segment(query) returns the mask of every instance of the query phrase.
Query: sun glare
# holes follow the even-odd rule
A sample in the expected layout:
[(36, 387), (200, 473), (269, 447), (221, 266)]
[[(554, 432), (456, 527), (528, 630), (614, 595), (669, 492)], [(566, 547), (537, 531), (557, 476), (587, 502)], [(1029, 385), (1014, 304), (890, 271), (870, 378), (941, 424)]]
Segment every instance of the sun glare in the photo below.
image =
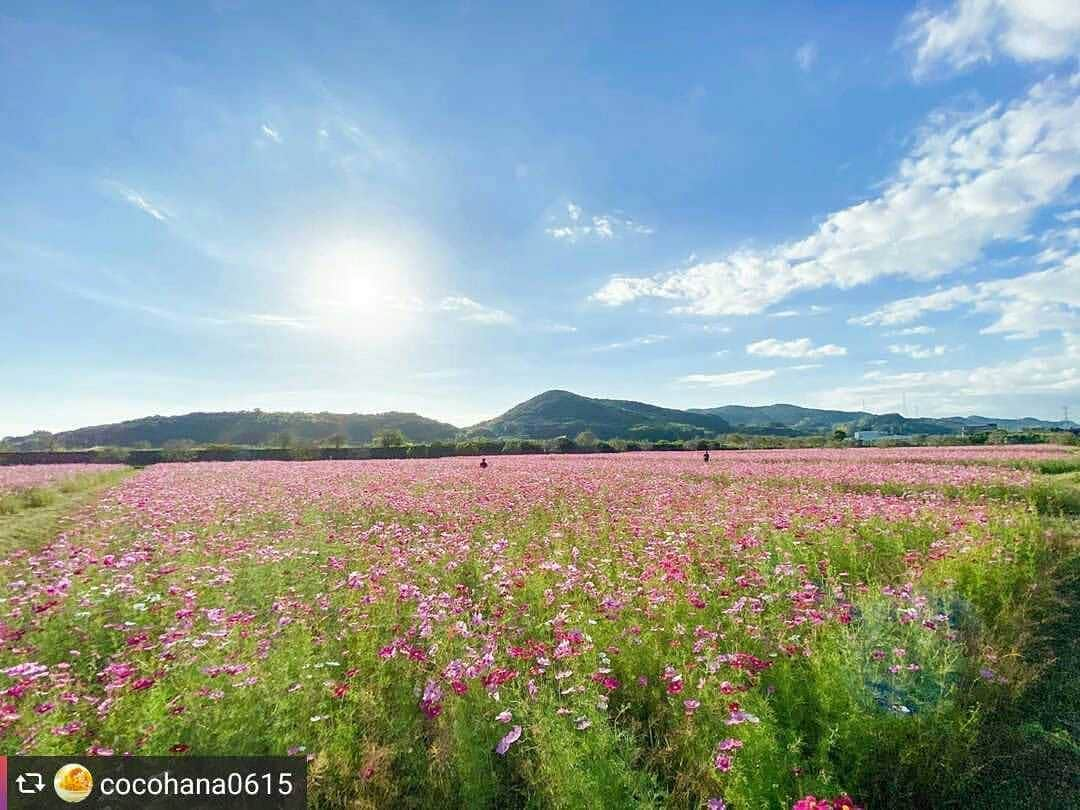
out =
[(332, 247), (316, 250), (306, 262), (306, 302), (318, 319), (329, 329), (339, 334), (370, 339), (400, 336), (408, 330), (424, 306), (416, 291), (416, 259), (411, 251), (387, 240), (371, 239), (353, 239), (336, 243)]

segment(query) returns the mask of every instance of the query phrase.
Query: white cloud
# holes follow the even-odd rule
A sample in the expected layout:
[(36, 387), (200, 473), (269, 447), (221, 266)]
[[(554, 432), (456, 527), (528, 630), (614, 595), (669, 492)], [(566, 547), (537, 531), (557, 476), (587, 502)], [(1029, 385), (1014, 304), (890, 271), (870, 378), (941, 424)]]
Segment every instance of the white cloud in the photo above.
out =
[(850, 323), (867, 326), (876, 325), (890, 325), (906, 323), (916, 320), (927, 312), (950, 311), (962, 303), (973, 301), (973, 289), (965, 284), (948, 289), (939, 290), (929, 294), (902, 299), (892, 302), (868, 314), (849, 319)]
[(104, 184), (112, 189), (125, 201), (157, 220), (163, 222), (168, 221), (171, 217), (161, 206), (153, 203), (143, 194), (134, 189), (119, 183), (109, 181)]
[(843, 356), (847, 354), (847, 348), (832, 344), (826, 344), (815, 348), (811, 339), (806, 337), (785, 341), (773, 338), (766, 339), (748, 344), (745, 349), (748, 354), (769, 357), (798, 358), (810, 358), (836, 356)]
[(570, 201), (567, 206), (567, 219), (566, 223), (549, 226), (544, 232), (556, 239), (573, 243), (590, 236), (602, 240), (613, 239), (622, 233), (633, 233), (650, 236), (655, 231), (651, 228), (615, 213), (594, 215), (588, 218), (581, 207)]
[(990, 62), (999, 54), (1021, 62), (1054, 61), (1074, 57), (1080, 50), (1080, 5), (1069, 0), (955, 0), (949, 8), (936, 12), (926, 8), (916, 11), (908, 19), (903, 42), (914, 51), (913, 75), (920, 79), (940, 68), (961, 70), (982, 62)]
[(813, 67), (817, 59), (818, 53), (818, 47), (814, 41), (807, 41), (796, 50), (795, 57), (797, 63), (801, 70), (808, 73)]
[(617, 350), (642, 346), (654, 345), (669, 340), (668, 336), (662, 335), (651, 334), (622, 341), (616, 342), (596, 347), (592, 350), (597, 352)]
[(790, 366), (786, 367), (790, 370), (799, 371), (811, 370), (823, 367), (823, 364), (817, 363), (813, 363), (809, 364), (802, 364)]
[(539, 331), (558, 334), (576, 333), (578, 331), (577, 327), (571, 325), (559, 323), (545, 323), (538, 326)]
[(438, 307), (441, 311), (456, 313), (459, 320), (487, 325), (507, 325), (514, 322), (514, 318), (508, 313), (502, 310), (483, 305), (466, 296), (450, 296), (442, 299)]
[(619, 306), (645, 297), (671, 301), (675, 313), (715, 316), (756, 314), (797, 292), (831, 286), (846, 289), (889, 275), (931, 280), (973, 263), (991, 243), (1023, 238), (1034, 213), (1062, 197), (1080, 172), (1080, 75), (1063, 80), (1048, 80), (1033, 86), (1023, 98), (1006, 107), (995, 106), (964, 118), (936, 115), (879, 196), (828, 215), (816, 231), (804, 239), (761, 250), (742, 249), (716, 260), (645, 277), (615, 276), (591, 297), (602, 305)]
[(814, 315), (821, 314), (825, 314), (831, 311), (831, 307), (827, 306), (815, 305), (811, 305), (809, 309), (810, 314)]
[(723, 325), (706, 324), (701, 327), (703, 331), (709, 333), (724, 334), (728, 334), (733, 331), (732, 327)]
[(775, 318), (789, 318), (799, 316), (799, 311), (795, 309), (787, 309), (784, 310), (768, 313), (768, 317)]
[(947, 352), (947, 347), (943, 345), (937, 345), (932, 347), (913, 344), (894, 344), (888, 346), (888, 350), (894, 354), (907, 356), (913, 359), (927, 359), (942, 356)]
[[(866, 315), (851, 319), (852, 323), (864, 325), (898, 325), (916, 320), (927, 312), (950, 311), (961, 305), (970, 305), (977, 313), (991, 313), (997, 319), (980, 331), (984, 334), (1000, 334), (1015, 338), (1030, 338), (1047, 331), (1074, 331), (1080, 326), (1080, 252), (1068, 257), (1057, 267), (1010, 278), (958, 286), (929, 294), (894, 301)], [(914, 330), (902, 330), (906, 334), (916, 334)]]
[(263, 313), (252, 313), (241, 318), (239, 322), (260, 326), (283, 328), (301, 330), (310, 328), (313, 322), (309, 319), (295, 316)]
[(282, 140), (279, 134), (273, 127), (268, 124), (262, 124), (261, 129), (262, 133), (268, 138), (278, 144), (282, 143)]
[(923, 325), (885, 332), (887, 336), (902, 336), (927, 335), (935, 333), (935, 328)]
[(677, 382), (692, 385), (701, 385), (709, 387), (724, 387), (750, 384), (772, 378), (777, 374), (776, 370), (754, 369), (717, 374), (693, 374), (678, 378)]
[(923, 414), (952, 415), (959, 413), (1000, 412), (1009, 398), (1051, 394), (1058, 395), (1080, 393), (1080, 335), (1066, 334), (1060, 350), (1052, 354), (1032, 354), (1022, 359), (964, 369), (901, 373), (875, 376), (864, 385), (845, 387), (818, 392), (812, 398), (815, 402), (835, 408), (857, 407), (864, 399), (871, 410), (894, 409), (905, 393), (910, 401), (918, 396)]

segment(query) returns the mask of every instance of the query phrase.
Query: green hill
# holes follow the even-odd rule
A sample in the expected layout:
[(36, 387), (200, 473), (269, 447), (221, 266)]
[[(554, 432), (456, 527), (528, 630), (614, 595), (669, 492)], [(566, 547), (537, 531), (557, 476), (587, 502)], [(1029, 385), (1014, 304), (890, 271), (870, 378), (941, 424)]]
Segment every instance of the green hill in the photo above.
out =
[(499, 416), (464, 430), (411, 413), (353, 414), (245, 411), (185, 414), (181, 416), (156, 416), (50, 434), (43, 432), (3, 440), (5, 450), (75, 449), (103, 446), (133, 447), (146, 444), (155, 447), (182, 440), (203, 444), (266, 445), (286, 436), (295, 441), (324, 441), (333, 436), (343, 436), (348, 444), (368, 444), (379, 431), (399, 430), (413, 443), (455, 440), (463, 435), (544, 439), (590, 431), (601, 439), (681, 440), (732, 432), (785, 436), (831, 433), (838, 426), (848, 431), (873, 430), (899, 435), (946, 435), (994, 424), (1008, 430), (1076, 427), (1075, 423), (1055, 422), (1033, 419), (996, 419), (979, 416), (911, 419), (896, 413), (887, 414), (807, 408), (785, 403), (758, 407), (730, 405), (704, 409), (677, 410), (635, 401), (585, 397), (565, 390), (550, 390), (519, 404)]
[(497, 436), (512, 436), (542, 439), (565, 435), (572, 437), (583, 431), (592, 431), (599, 439), (621, 438), (673, 439), (716, 434), (730, 430), (730, 424), (720, 416), (665, 408), (634, 401), (591, 398), (560, 390), (550, 390), (519, 404), (498, 417), (473, 426), (468, 432)]
[(106, 425), (81, 428), (54, 434), (40, 433), (6, 439), (4, 444), (13, 449), (44, 449), (53, 444), (69, 449), (103, 446), (135, 446), (144, 442), (157, 448), (171, 441), (185, 440), (203, 444), (210, 443), (260, 445), (287, 435), (294, 440), (321, 441), (335, 435), (342, 435), (352, 444), (369, 443), (374, 435), (383, 430), (400, 430), (408, 439), (418, 442), (453, 439), (460, 432), (457, 427), (409, 413), (389, 412), (375, 415), (291, 412), (265, 412), (257, 411), (194, 413), (178, 416), (153, 416)]
[(807, 408), (789, 404), (780, 403), (766, 406), (745, 406), (731, 405), (705, 409), (690, 409), (696, 412), (718, 415), (741, 427), (772, 428), (784, 427), (803, 434), (831, 432), (835, 427), (843, 427), (848, 430), (873, 430), (903, 434), (945, 435), (959, 432), (959, 425), (947, 424), (945, 420), (929, 419), (909, 419), (895, 413), (877, 415), (866, 412)]

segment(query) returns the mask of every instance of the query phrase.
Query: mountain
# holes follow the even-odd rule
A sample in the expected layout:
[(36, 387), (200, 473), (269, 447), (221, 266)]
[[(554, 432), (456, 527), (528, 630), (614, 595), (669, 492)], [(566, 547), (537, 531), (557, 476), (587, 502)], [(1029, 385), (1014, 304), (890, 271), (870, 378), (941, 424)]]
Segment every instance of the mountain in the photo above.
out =
[(504, 436), (527, 437), (541, 439), (565, 435), (571, 437), (582, 431), (592, 431), (599, 439), (622, 438), (673, 439), (727, 432), (732, 428), (726, 419), (714, 414), (669, 409), (633, 401), (591, 398), (560, 390), (550, 390), (519, 404), (501, 415), (468, 428), (469, 433), (499, 437)]
[(868, 413), (806, 408), (788, 404), (776, 404), (758, 407), (734, 405), (728, 405), (705, 409), (690, 409), (691, 412), (717, 415), (740, 427), (776, 427), (780, 426), (814, 432), (832, 430), (835, 424), (852, 422), (873, 415)]
[(1031, 417), (1015, 418), (998, 418), (978, 416), (957, 417), (943, 418), (937, 421), (967, 428), (984, 426), (988, 424), (996, 424), (999, 428), (1009, 430), (1056, 429), (1063, 429), (1068, 430), (1080, 427), (1077, 423), (1071, 420), (1064, 420), (1048, 421)]
[(134, 446), (145, 442), (157, 448), (170, 441), (189, 440), (202, 444), (209, 443), (260, 445), (285, 433), (294, 439), (320, 441), (336, 434), (344, 436), (353, 444), (369, 443), (373, 436), (382, 430), (399, 430), (410, 440), (420, 442), (454, 439), (460, 431), (457, 427), (410, 413), (391, 412), (371, 415), (359, 414), (265, 412), (257, 411), (194, 413), (178, 416), (156, 416), (50, 434), (40, 432), (27, 436), (6, 438), (3, 443), (13, 449), (37, 449), (54, 444), (69, 449), (102, 446)]
[(740, 427), (773, 428), (785, 427), (803, 433), (829, 432), (839, 426), (849, 431), (870, 430), (906, 435), (946, 435), (958, 433), (965, 429), (984, 427), (991, 424), (1006, 430), (1052, 429), (1070, 429), (1077, 426), (1072, 422), (1042, 420), (1028, 417), (1019, 419), (995, 418), (977, 416), (937, 418), (908, 418), (897, 413), (877, 414), (866, 412), (806, 408), (789, 404), (776, 404), (765, 406), (748, 406), (730, 405), (704, 409), (689, 409), (693, 412), (718, 415)]
[(834, 429), (879, 431), (899, 435), (946, 435), (991, 425), (1010, 430), (1077, 428), (1076, 422), (995, 418), (978, 416), (911, 419), (902, 415), (806, 408), (789, 404), (750, 406), (728, 405), (705, 409), (674, 410), (634, 401), (592, 398), (561, 390), (550, 390), (519, 404), (499, 416), (465, 429), (410, 413), (350, 414), (248, 411), (186, 414), (181, 416), (157, 416), (51, 434), (43, 432), (3, 440), (6, 449), (18, 450), (46, 449), (55, 446), (71, 449), (105, 446), (133, 447), (144, 444), (159, 448), (169, 441), (187, 440), (199, 443), (263, 445), (285, 434), (295, 440), (322, 441), (339, 434), (351, 444), (367, 444), (382, 430), (400, 430), (410, 441), (423, 443), (456, 439), (461, 436), (501, 438), (508, 437), (543, 439), (589, 431), (601, 439), (621, 438), (651, 440), (692, 438), (732, 432), (786, 436), (831, 433)]

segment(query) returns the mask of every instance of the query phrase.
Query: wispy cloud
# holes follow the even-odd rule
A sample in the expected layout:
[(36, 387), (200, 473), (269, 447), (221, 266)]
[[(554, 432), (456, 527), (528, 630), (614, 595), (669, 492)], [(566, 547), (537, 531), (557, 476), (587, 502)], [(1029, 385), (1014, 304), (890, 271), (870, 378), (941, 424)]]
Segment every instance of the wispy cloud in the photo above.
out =
[(667, 341), (669, 338), (665, 335), (650, 334), (633, 338), (623, 341), (615, 342), (592, 348), (592, 351), (599, 352), (619, 350), (643, 346), (653, 345)]
[(208, 311), (194, 311), (177, 306), (163, 307), (109, 291), (63, 282), (56, 285), (68, 293), (97, 304), (146, 316), (156, 322), (172, 324), (188, 328), (197, 329), (228, 327), (251, 327), (298, 330), (311, 328), (315, 323), (310, 319), (298, 316), (262, 313), (231, 313)]
[[(1015, 277), (952, 287), (924, 295), (897, 300), (865, 315), (851, 319), (852, 323), (868, 326), (878, 325), (889, 326), (909, 323), (929, 312), (950, 311), (962, 306), (970, 306), (975, 312), (992, 314), (997, 319), (980, 331), (984, 334), (1002, 334), (1008, 337), (1031, 338), (1048, 331), (1076, 331), (1080, 322), (1080, 252), (1066, 258), (1056, 267)], [(934, 331), (930, 327), (918, 326), (899, 332), (903, 334), (922, 334)]]
[(513, 316), (503, 310), (484, 305), (466, 296), (450, 296), (442, 299), (437, 308), (442, 311), (454, 313), (459, 320), (485, 325), (508, 325), (514, 322)]
[(903, 336), (926, 335), (935, 333), (935, 328), (924, 325), (912, 327), (885, 332), (886, 336)]
[(623, 233), (650, 235), (654, 232), (651, 227), (638, 223), (617, 213), (586, 216), (582, 208), (574, 203), (568, 202), (565, 219), (546, 228), (545, 232), (555, 239), (572, 243), (589, 237), (601, 240), (610, 240)]
[(305, 330), (310, 328), (314, 325), (311, 319), (287, 315), (264, 313), (254, 313), (236, 318), (237, 322), (266, 327)]
[(753, 384), (776, 376), (776, 370), (758, 369), (750, 369), (739, 371), (715, 374), (692, 374), (678, 378), (677, 383), (692, 385), (699, 385), (707, 387), (727, 387)]
[(814, 41), (807, 41), (798, 48), (795, 53), (795, 60), (802, 71), (808, 72), (813, 68), (818, 56), (818, 47)]
[(167, 222), (170, 218), (170, 214), (162, 207), (154, 203), (144, 194), (126, 185), (113, 181), (106, 181), (105, 186), (123, 200), (160, 222)]
[(887, 374), (877, 373), (861, 385), (842, 387), (817, 393), (812, 399), (829, 407), (857, 407), (864, 399), (871, 410), (885, 410), (895, 408), (904, 394), (910, 399), (917, 395), (923, 404), (923, 412), (950, 415), (1001, 409), (1005, 398), (1028, 395), (1049, 394), (1058, 396), (1080, 392), (1080, 335), (1064, 335), (1061, 347), (1052, 353), (1028, 356), (1021, 359), (963, 369), (950, 369)]
[(261, 127), (261, 131), (267, 138), (276, 143), (281, 144), (282, 140), (277, 130), (268, 124), (264, 123)]
[(888, 346), (888, 350), (893, 354), (902, 355), (919, 360), (943, 356), (947, 351), (946, 345), (924, 346), (913, 344), (894, 344)]
[(797, 358), (809, 358), (843, 356), (847, 354), (847, 348), (832, 343), (814, 347), (812, 339), (806, 337), (786, 341), (770, 338), (748, 344), (745, 349), (748, 354), (766, 357)]

